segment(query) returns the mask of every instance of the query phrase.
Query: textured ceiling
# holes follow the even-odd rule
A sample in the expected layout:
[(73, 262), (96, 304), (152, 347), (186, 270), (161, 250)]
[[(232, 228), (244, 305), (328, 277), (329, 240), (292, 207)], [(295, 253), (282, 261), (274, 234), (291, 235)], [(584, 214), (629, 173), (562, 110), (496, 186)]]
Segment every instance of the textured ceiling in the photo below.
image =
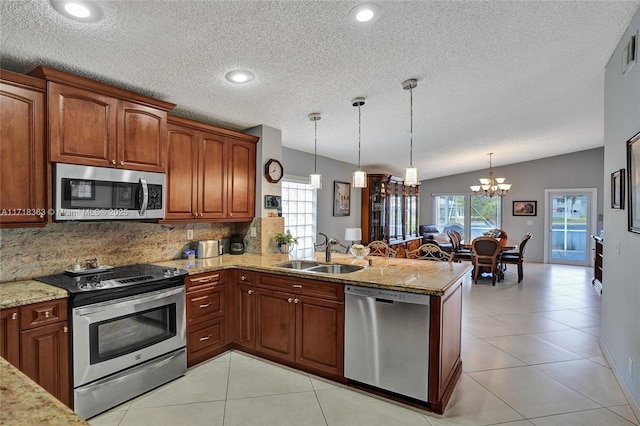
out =
[[(640, 1), (377, 1), (383, 15), (374, 23), (357, 25), (348, 19), (348, 11), (359, 2), (349, 1), (97, 1), (104, 14), (102, 21), (90, 24), (76, 22), (58, 14), (47, 1), (0, 1), (1, 68), (24, 73), (43, 64), (177, 103), (176, 114), (239, 130), (263, 124), (283, 130), (283, 146), (313, 153), (313, 124), (306, 116), (313, 111), (323, 113), (318, 125), (318, 155), (357, 164), (358, 115), (350, 100), (361, 95), (367, 99), (362, 109), (362, 164), (366, 169), (399, 173), (409, 162), (409, 94), (400, 84), (409, 77), (419, 79), (414, 92), (414, 164), (420, 168), (421, 180), (486, 168), (490, 150), (496, 166), (603, 146), (603, 79), (605, 66), (638, 6)], [(226, 72), (238, 68), (250, 70), (257, 76), (251, 83), (235, 87), (224, 79)]]

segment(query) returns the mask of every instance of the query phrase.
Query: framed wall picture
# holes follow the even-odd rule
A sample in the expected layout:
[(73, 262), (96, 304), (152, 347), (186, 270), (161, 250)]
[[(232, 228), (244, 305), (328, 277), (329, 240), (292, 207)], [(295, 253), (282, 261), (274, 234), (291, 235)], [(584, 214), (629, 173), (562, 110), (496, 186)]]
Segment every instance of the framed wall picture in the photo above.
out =
[(611, 174), (611, 209), (624, 209), (624, 199), (625, 177), (625, 169), (621, 169)]
[(537, 216), (537, 201), (513, 201), (513, 216)]
[(350, 183), (344, 182), (334, 181), (334, 199), (333, 216), (350, 216)]
[(640, 233), (640, 131), (627, 142), (627, 155), (628, 207), (628, 231), (636, 233)]
[(265, 201), (264, 208), (267, 209), (280, 209), (281, 207), (281, 196), (273, 195), (265, 195)]

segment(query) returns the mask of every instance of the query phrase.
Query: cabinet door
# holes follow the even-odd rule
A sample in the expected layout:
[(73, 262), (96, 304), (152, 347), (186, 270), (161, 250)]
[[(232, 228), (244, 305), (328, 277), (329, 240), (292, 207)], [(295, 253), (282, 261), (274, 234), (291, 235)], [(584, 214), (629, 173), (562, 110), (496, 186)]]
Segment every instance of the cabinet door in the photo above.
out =
[(0, 194), (0, 211), (7, 210), (8, 214), (0, 214), (0, 227), (44, 226), (47, 220), (46, 211), (46, 196), (48, 188), (46, 174), (46, 164), (44, 138), (44, 93), (37, 91), (2, 83), (0, 85)]
[(308, 297), (300, 296), (294, 300), (296, 307), (296, 363), (337, 375), (343, 375), (344, 324), (344, 303)]
[(158, 172), (165, 172), (165, 161), (166, 155), (164, 142), (166, 133), (166, 111), (126, 101), (119, 100), (117, 104), (118, 111), (117, 166), (128, 169)]
[(69, 359), (69, 338), (67, 321), (27, 330), (21, 332), (21, 371), (65, 404), (70, 405), (70, 382)]
[(116, 163), (116, 99), (102, 94), (57, 83), (49, 82), (48, 91), (50, 161), (107, 167), (113, 167)]
[(225, 142), (224, 137), (211, 133), (207, 133), (201, 132), (199, 151), (198, 180), (197, 179), (199, 196), (198, 206), (199, 218), (204, 219), (212, 219), (225, 218), (227, 215), (227, 188), (226, 171)]
[(246, 284), (236, 283), (235, 294), (235, 341), (238, 345), (252, 349), (255, 349), (255, 287), (250, 284)]
[(196, 131), (185, 127), (168, 124), (168, 160), (166, 180), (165, 220), (192, 220), (196, 217), (197, 207), (197, 176), (196, 172), (198, 161), (198, 136)]
[(254, 217), (255, 213), (255, 184), (256, 162), (256, 147), (254, 143), (247, 142), (234, 139), (228, 139), (229, 159), (227, 163), (229, 168), (228, 177), (228, 216), (232, 219), (250, 219)]
[(255, 293), (257, 297), (256, 302), (256, 350), (268, 355), (285, 360), (293, 362), (295, 345), (294, 346), (295, 330), (294, 324), (295, 318), (295, 307), (292, 294), (281, 292), (257, 288)]
[(18, 313), (18, 308), (0, 309), (0, 356), (8, 361), (18, 369), (20, 365), (20, 331)]

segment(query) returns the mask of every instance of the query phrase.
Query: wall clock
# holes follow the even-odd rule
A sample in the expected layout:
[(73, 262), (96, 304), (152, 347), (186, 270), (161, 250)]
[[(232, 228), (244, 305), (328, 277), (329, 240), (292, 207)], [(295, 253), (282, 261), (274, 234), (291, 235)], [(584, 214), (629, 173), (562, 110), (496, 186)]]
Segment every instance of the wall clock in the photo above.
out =
[(273, 159), (269, 159), (265, 164), (264, 175), (268, 182), (273, 183), (277, 183), (282, 179), (283, 175), (283, 167), (279, 160)]

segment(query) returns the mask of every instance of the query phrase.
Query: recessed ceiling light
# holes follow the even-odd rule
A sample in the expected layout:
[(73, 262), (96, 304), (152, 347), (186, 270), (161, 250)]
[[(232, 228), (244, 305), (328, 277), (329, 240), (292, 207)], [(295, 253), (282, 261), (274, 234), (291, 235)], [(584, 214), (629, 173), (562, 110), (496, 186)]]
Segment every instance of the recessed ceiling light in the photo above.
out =
[(380, 14), (380, 8), (377, 4), (373, 3), (361, 3), (350, 10), (349, 14), (349, 18), (356, 22), (361, 23), (368, 23), (375, 22), (379, 18)]
[(229, 81), (237, 84), (248, 83), (254, 79), (254, 74), (248, 71), (242, 70), (235, 70), (226, 74), (225, 78)]
[(102, 11), (94, 1), (88, 0), (51, 0), (52, 7), (61, 14), (69, 18), (82, 22), (95, 22), (100, 20), (102, 16)]

